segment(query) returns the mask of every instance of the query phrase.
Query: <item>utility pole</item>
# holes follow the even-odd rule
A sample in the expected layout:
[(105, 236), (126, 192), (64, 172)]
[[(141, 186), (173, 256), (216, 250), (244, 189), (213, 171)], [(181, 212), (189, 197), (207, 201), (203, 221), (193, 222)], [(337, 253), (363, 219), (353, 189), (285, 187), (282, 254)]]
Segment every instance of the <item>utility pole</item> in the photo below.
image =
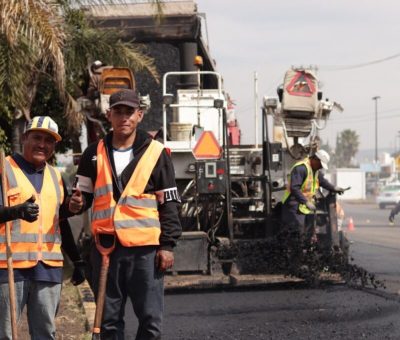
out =
[(257, 149), (258, 145), (258, 116), (259, 112), (258, 101), (258, 75), (256, 71), (254, 73), (254, 109), (255, 129), (255, 146)]
[(375, 101), (375, 162), (377, 165), (378, 161), (378, 117), (377, 119), (378, 111), (378, 99), (382, 98), (379, 96), (375, 96), (371, 99)]

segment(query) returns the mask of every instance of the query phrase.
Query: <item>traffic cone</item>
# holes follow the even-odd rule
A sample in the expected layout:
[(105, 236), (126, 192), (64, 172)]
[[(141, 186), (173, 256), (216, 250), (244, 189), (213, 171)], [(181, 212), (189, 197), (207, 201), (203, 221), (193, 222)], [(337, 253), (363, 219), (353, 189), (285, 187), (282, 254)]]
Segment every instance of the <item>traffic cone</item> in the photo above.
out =
[(353, 218), (351, 217), (349, 217), (347, 226), (347, 230), (350, 232), (354, 231), (355, 227), (354, 225)]

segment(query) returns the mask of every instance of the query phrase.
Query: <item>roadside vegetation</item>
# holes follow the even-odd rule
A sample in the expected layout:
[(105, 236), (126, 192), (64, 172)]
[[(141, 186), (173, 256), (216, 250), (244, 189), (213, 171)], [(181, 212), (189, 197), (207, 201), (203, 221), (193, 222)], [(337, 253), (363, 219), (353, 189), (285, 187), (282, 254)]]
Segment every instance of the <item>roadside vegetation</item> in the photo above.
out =
[[(147, 54), (144, 47), (131, 41), (124, 41), (120, 31), (96, 29), (85, 14), (83, 4), (88, 5), (120, 4), (126, 2), (121, 0), (97, 1), (93, 0), (85, 1), (62, 0), (52, 1), (9, 1), (1, 0), (0, 6), (0, 146), (8, 152), (19, 150), (19, 138), (26, 119), (36, 115), (50, 115), (59, 125), (63, 141), (58, 147), (59, 152), (71, 147), (72, 141), (78, 137), (81, 124), (84, 118), (81, 114), (76, 99), (85, 93), (88, 81), (88, 66), (96, 59), (108, 64), (129, 67), (135, 72), (140, 71), (149, 72), (155, 79), (159, 76), (152, 60)], [(160, 12), (160, 0), (152, 0)]]

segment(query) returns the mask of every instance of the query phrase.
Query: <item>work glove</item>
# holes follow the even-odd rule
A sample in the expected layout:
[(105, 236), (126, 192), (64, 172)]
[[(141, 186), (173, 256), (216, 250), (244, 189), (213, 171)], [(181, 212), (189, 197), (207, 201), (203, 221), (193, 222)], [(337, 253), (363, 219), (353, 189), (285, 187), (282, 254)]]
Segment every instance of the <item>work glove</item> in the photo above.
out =
[(389, 222), (392, 223), (394, 222), (394, 215), (392, 214), (390, 214), (389, 218)]
[(346, 190), (340, 187), (336, 186), (334, 189), (334, 192), (340, 195), (342, 195), (344, 192)]
[(85, 267), (86, 265), (84, 261), (82, 260), (78, 260), (73, 263), (74, 269), (71, 278), (70, 282), (75, 286), (76, 286), (82, 283), (85, 279)]
[(11, 211), (11, 216), (15, 219), (22, 219), (27, 221), (30, 222), (36, 221), (38, 217), (39, 213), (39, 206), (33, 202), (35, 202), (35, 196), (31, 195), (33, 196), (23, 203), (12, 207), (10, 207)]
[(316, 210), (316, 206), (312, 203), (313, 202), (307, 201), (305, 204), (308, 209), (312, 211), (315, 211)]

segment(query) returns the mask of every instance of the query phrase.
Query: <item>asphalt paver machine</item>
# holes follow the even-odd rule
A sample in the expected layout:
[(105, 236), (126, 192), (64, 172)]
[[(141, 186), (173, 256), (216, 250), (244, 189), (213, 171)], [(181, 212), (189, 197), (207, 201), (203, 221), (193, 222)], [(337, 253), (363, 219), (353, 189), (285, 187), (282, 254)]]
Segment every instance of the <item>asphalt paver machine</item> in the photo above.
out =
[[(199, 71), (191, 72), (170, 72), (165, 74), (163, 80), (163, 143), (170, 151), (176, 173), (176, 179), (182, 202), (180, 213), (183, 230), (183, 234), (175, 251), (176, 257), (173, 273), (177, 275), (198, 273), (212, 275), (221, 273), (254, 274), (275, 273), (277, 267), (271, 253), (265, 252), (266, 248), (275, 247), (278, 242), (276, 238), (281, 229), (279, 203), (284, 190), (289, 169), (294, 162), (319, 148), (317, 134), (321, 121), (326, 121), (334, 104), (321, 100), (316, 77), (312, 71), (303, 69), (291, 69), (286, 74), (283, 86), (278, 91), (281, 100), (265, 97), (261, 111), (263, 138), (262, 145), (233, 145), (227, 111), (228, 96), (223, 89), (221, 76), (217, 72)], [(320, 241), (328, 247), (341, 245), (337, 224), (335, 196), (320, 197), (316, 227)], [(170, 91), (169, 80), (175, 77), (194, 77), (196, 86), (192, 88)], [(203, 89), (201, 85), (205, 77), (215, 77), (216, 88)], [(308, 145), (301, 143), (306, 137)]]
[[(287, 182), (287, 176), (293, 163), (319, 148), (318, 131), (327, 119), (335, 104), (321, 100), (322, 95), (318, 90), (318, 82), (313, 72), (305, 69), (291, 69), (286, 73), (283, 85), (278, 88), (278, 98), (265, 97), (260, 112), (262, 119), (262, 145), (243, 145), (239, 143), (239, 127), (231, 108), (229, 95), (224, 91), (222, 76), (216, 71), (201, 71), (201, 58), (196, 58), (197, 71), (168, 72), (164, 74), (162, 84), (162, 128), (154, 134), (169, 150), (175, 170), (177, 184), (181, 197), (180, 217), (183, 233), (175, 250), (175, 265), (169, 273), (172, 281), (187, 278), (189, 288), (193, 283), (189, 277), (225, 278), (234, 275), (252, 275), (277, 274), (285, 271), (279, 252), (285, 247), (278, 236), (281, 229), (279, 203)], [(108, 68), (105, 75), (112, 75), (109, 82), (105, 82), (97, 103), (86, 99), (82, 101), (82, 107), (88, 118), (88, 136), (101, 137), (104, 107), (106, 101), (101, 97), (108, 96), (122, 87), (134, 88), (131, 74), (120, 68)], [(315, 224), (319, 241), (329, 248), (343, 246), (342, 232), (338, 231), (335, 196), (321, 196)], [(149, 106), (148, 97), (141, 97), (141, 104), (144, 110)], [(131, 81), (121, 81), (121, 74), (128, 74)], [(88, 232), (81, 234), (87, 238)]]

